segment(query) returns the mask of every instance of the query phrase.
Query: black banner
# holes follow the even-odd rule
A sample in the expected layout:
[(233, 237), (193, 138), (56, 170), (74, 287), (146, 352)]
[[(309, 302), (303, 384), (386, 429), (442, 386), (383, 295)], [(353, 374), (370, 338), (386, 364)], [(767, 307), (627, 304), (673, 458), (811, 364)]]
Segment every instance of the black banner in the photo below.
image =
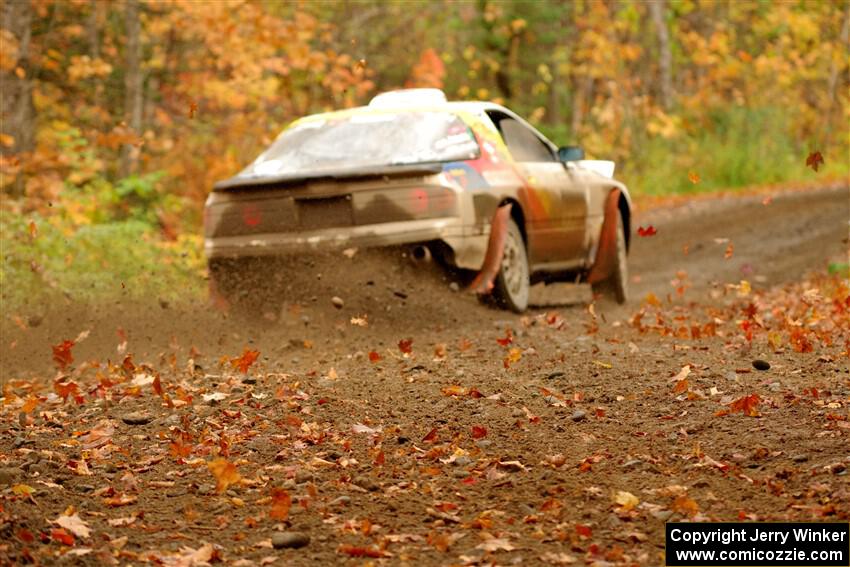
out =
[(693, 567), (708, 566), (734, 566), (749, 567), (796, 566), (815, 567), (850, 566), (850, 523), (778, 523), (731, 522), (727, 523), (666, 523), (666, 565), (671, 566)]

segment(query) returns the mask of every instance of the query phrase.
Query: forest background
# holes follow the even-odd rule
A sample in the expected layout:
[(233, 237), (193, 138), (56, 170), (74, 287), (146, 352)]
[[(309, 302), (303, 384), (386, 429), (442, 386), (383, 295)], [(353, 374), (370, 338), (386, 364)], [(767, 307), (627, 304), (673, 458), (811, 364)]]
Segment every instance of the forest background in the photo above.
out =
[[(440, 87), (454, 100), (481, 99), (503, 103), (525, 117), (558, 144), (581, 144), (589, 156), (617, 160), (618, 174), (638, 196), (715, 190), (848, 177), (850, 1), (845, 0), (725, 1), (703, 0), (597, 0), (505, 2), (478, 0), (288, 2), (233, 0), (2, 0), (0, 28), (0, 291), (5, 309), (72, 300), (110, 299), (119, 296), (197, 297), (203, 292), (202, 203), (214, 182), (234, 174), (253, 159), (291, 120), (310, 113), (365, 104), (377, 92), (402, 87)], [(817, 150), (825, 160), (817, 172), (806, 166), (806, 157)]]

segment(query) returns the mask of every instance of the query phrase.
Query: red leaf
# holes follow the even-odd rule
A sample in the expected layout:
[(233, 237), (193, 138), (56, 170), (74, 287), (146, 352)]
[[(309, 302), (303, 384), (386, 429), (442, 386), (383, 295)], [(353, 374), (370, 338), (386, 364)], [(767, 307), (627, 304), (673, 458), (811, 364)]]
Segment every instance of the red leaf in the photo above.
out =
[(398, 347), (401, 352), (405, 354), (412, 354), (412, 346), (413, 340), (410, 338), (407, 339), (403, 339), (398, 342)]
[(506, 333), (504, 338), (496, 339), (498, 344), (504, 347), (512, 343), (513, 341), (513, 333), (510, 328), (506, 328), (504, 333)]
[(592, 530), (589, 526), (580, 524), (576, 524), (575, 528), (576, 532), (579, 536), (584, 538), (588, 538), (592, 537)]
[(824, 164), (824, 159), (820, 151), (814, 151), (809, 154), (806, 160), (806, 166), (811, 167), (814, 171), (818, 171), (819, 166)]
[(72, 347), (76, 344), (71, 340), (65, 340), (59, 344), (52, 346), (53, 358), (60, 370), (65, 370), (74, 360), (71, 351)]
[(479, 439), (485, 437), (487, 434), (487, 430), (484, 426), (473, 425), (472, 428), (472, 435), (473, 439)]
[(433, 428), (422, 440), (424, 442), (432, 442), (436, 441), (437, 437), (437, 428)]
[(385, 464), (385, 455), (383, 451), (381, 451), (383, 450), (379, 451), (374, 460), (373, 463), (376, 466), (381, 466)]
[(352, 557), (361, 557), (380, 558), (389, 556), (386, 551), (373, 547), (363, 547), (344, 544), (339, 546), (338, 551), (339, 553), (346, 554)]
[(278, 520), (285, 520), (288, 516), (292, 501), (290, 495), (285, 489), (279, 488), (272, 488), (272, 507), (269, 513), (270, 518)]
[(382, 358), (379, 353), (373, 350), (368, 353), (368, 355), (370, 362), (375, 363), (376, 363), (382, 359)]
[(651, 225), (646, 228), (642, 227), (638, 227), (638, 235), (642, 237), (648, 237), (656, 235), (658, 231)]
[(259, 351), (251, 350), (245, 347), (241, 356), (230, 360), (232, 366), (245, 374), (251, 366), (257, 359), (259, 355)]
[(65, 529), (61, 528), (56, 528), (51, 531), (51, 539), (69, 546), (72, 546), (74, 543), (74, 538), (72, 534), (68, 533)]

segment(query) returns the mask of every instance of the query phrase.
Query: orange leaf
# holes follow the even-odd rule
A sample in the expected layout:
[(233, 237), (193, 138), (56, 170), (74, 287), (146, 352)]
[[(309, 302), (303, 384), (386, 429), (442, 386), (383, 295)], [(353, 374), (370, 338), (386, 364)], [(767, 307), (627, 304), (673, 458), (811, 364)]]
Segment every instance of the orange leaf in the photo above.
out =
[(464, 396), (469, 393), (469, 389), (465, 387), (457, 385), (451, 385), (442, 388), (441, 391), (443, 395), (448, 396)]
[(373, 464), (376, 466), (381, 466), (386, 463), (385, 462), (385, 456), (384, 451), (380, 450), (375, 457)]
[(433, 428), (422, 440), (424, 442), (432, 442), (436, 441), (437, 437), (437, 428)]
[(732, 412), (740, 411), (748, 416), (757, 417), (761, 415), (757, 409), (758, 404), (762, 401), (756, 393), (748, 396), (744, 396), (733, 402), (729, 407)]
[(160, 375), (158, 374), (157, 373), (152, 384), (152, 386), (155, 392), (158, 396), (162, 397), (163, 393), (163, 389), (161, 383)]
[(66, 340), (56, 345), (52, 346), (53, 358), (60, 370), (64, 370), (74, 361), (71, 351), (72, 347), (76, 344), (71, 340)]
[(484, 426), (472, 425), (472, 435), (473, 439), (479, 439), (485, 437), (487, 434), (487, 430)]
[(290, 495), (285, 489), (279, 488), (272, 488), (272, 507), (269, 513), (270, 518), (278, 520), (285, 520), (288, 516), (292, 501)]
[(734, 244), (730, 242), (727, 247), (724, 256), (725, 259), (729, 259), (733, 256), (734, 248)]
[(820, 151), (814, 151), (809, 154), (806, 160), (806, 166), (811, 167), (814, 171), (818, 171), (819, 166), (824, 164), (824, 159)]
[(678, 394), (687, 391), (689, 387), (688, 379), (682, 379), (677, 381), (673, 391)]
[(699, 513), (699, 506), (694, 500), (689, 498), (684, 495), (681, 495), (671, 504), (670, 509), (675, 512), (692, 517)]
[(56, 381), (58, 382), (54, 382), (54, 390), (58, 396), (62, 397), (63, 401), (67, 401), (67, 398), (71, 395), (77, 396), (78, 392), (78, 387), (76, 383), (71, 381), (66, 383), (60, 382)]
[(206, 463), (209, 469), (217, 481), (217, 492), (222, 493), (231, 485), (237, 483), (241, 480), (241, 476), (237, 470), (235, 464), (230, 462), (223, 458), (218, 458)]
[(412, 354), (412, 346), (413, 340), (410, 338), (407, 339), (403, 339), (398, 342), (398, 347), (401, 352), (405, 354)]
[(189, 119), (194, 118), (194, 116), (198, 109), (198, 106), (196, 102), (192, 101), (190, 101), (189, 106)]
[(38, 236), (38, 231), (37, 226), (34, 221), (30, 221), (28, 228), (30, 238), (34, 239)]
[(700, 180), (700, 176), (696, 173), (692, 171), (688, 173), (688, 178), (691, 182), (693, 184), (698, 184)]
[(241, 356), (230, 360), (232, 366), (245, 374), (257, 359), (259, 355), (259, 351), (251, 350), (245, 347)]

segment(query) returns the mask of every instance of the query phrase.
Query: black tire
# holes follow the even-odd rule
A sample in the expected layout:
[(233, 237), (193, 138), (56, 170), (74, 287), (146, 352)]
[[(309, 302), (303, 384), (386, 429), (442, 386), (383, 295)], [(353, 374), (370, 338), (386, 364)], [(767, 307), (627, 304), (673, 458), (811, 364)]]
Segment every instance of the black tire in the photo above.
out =
[(628, 299), (628, 275), (626, 243), (622, 216), (618, 214), (617, 233), (617, 241), (616, 264), (613, 271), (608, 278), (602, 281), (592, 284), (592, 290), (595, 295), (601, 295), (605, 298), (612, 300), (619, 304), (624, 304)]
[(502, 261), (499, 271), (495, 279), (492, 297), (496, 304), (503, 308), (519, 313), (525, 311), (528, 305), (530, 284), (530, 276), (526, 248), (521, 231), (513, 219), (509, 219)]

